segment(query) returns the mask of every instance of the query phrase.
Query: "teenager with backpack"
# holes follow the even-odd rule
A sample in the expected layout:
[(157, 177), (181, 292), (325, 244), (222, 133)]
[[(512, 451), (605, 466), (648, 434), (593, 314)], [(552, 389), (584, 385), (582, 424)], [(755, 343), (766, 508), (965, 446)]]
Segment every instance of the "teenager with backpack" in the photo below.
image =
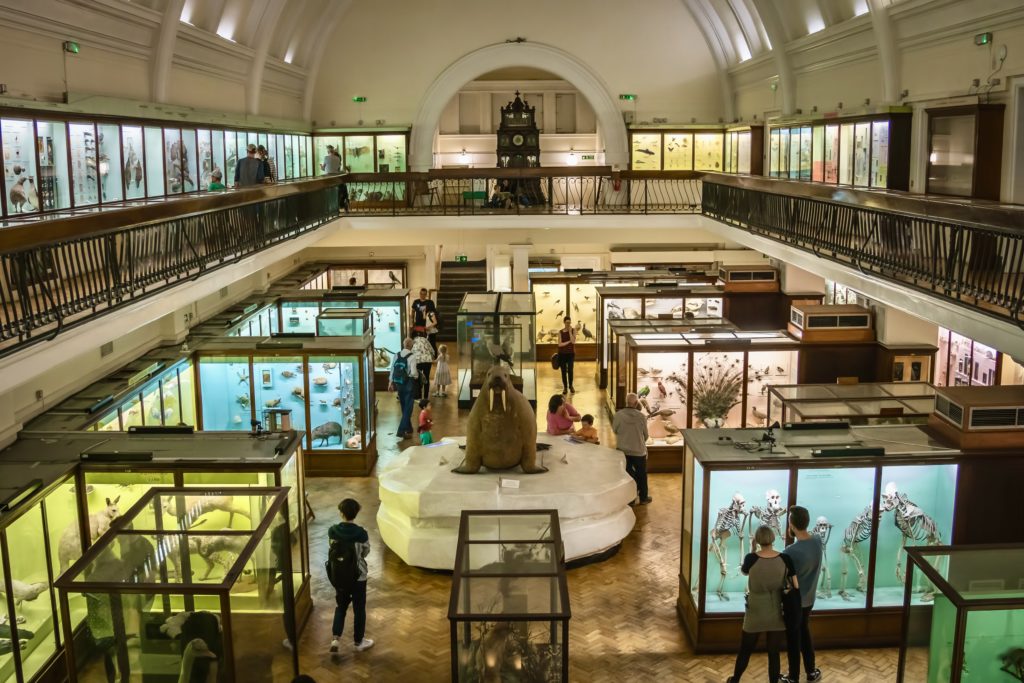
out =
[(418, 373), (413, 355), (413, 339), (407, 337), (403, 343), (403, 348), (396, 356), (393, 362), (388, 390), (397, 392), (402, 411), (401, 418), (396, 435), (402, 440), (409, 438), (414, 434), (411, 419), (415, 397), (418, 393)]
[(364, 651), (375, 645), (373, 640), (365, 638), (366, 608), (366, 586), (368, 574), (366, 558), (370, 550), (368, 535), (365, 529), (353, 522), (361, 508), (357, 501), (348, 498), (341, 501), (338, 507), (343, 521), (331, 526), (328, 531), (330, 542), (328, 557), (325, 567), (328, 578), (335, 590), (336, 604), (330, 649), (331, 654), (338, 651), (348, 607), (352, 604), (354, 617), (354, 646), (356, 651)]

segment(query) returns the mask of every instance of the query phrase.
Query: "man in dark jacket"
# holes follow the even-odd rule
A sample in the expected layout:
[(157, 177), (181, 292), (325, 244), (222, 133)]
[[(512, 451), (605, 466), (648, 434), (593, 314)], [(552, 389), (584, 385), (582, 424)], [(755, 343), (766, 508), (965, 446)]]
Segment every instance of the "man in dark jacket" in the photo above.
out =
[(242, 187), (262, 184), (264, 180), (264, 168), (263, 161), (257, 157), (257, 146), (254, 144), (249, 144), (247, 148), (247, 156), (239, 161), (236, 166), (235, 173), (235, 183), (236, 187)]
[(647, 468), (647, 453), (646, 442), (648, 438), (647, 420), (643, 413), (638, 409), (639, 399), (637, 394), (629, 392), (626, 396), (626, 407), (617, 411), (614, 417), (612, 429), (616, 437), (616, 447), (625, 454), (627, 472), (636, 482), (638, 494), (638, 502), (643, 505), (649, 504), (653, 499), (648, 495)]
[(337, 653), (349, 604), (353, 606), (354, 620), (354, 646), (357, 651), (365, 651), (374, 645), (374, 641), (364, 637), (366, 618), (366, 585), (368, 574), (366, 558), (370, 550), (369, 538), (365, 529), (353, 522), (361, 508), (360, 504), (353, 499), (344, 499), (338, 506), (343, 521), (330, 527), (328, 533), (331, 543), (350, 543), (354, 545), (358, 568), (358, 574), (351, 587), (336, 588), (336, 608), (333, 624), (333, 636), (329, 652)]

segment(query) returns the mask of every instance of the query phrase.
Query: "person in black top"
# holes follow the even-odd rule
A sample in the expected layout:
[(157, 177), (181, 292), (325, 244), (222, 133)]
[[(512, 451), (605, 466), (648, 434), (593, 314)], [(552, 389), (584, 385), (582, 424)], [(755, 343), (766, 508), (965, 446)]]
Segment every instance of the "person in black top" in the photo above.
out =
[(412, 336), (423, 336), (427, 337), (436, 357), (437, 351), (437, 341), (438, 317), (436, 305), (428, 296), (427, 288), (421, 288), (419, 292), (419, 298), (413, 301), (411, 308), (413, 321), (412, 326)]
[(571, 318), (567, 316), (563, 318), (564, 327), (559, 332), (558, 357), (563, 387), (563, 394), (576, 392), (573, 385), (574, 375), (575, 343), (577, 334), (571, 323)]

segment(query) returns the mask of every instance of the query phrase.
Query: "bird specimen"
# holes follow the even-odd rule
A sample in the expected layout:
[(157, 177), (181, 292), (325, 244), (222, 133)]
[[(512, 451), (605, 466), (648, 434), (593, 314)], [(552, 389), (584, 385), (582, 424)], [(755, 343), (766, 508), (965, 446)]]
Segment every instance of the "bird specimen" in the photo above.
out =
[(582, 329), (582, 333), (585, 340), (591, 340), (595, 339), (593, 333), (587, 328), (584, 322)]
[(763, 413), (755, 406), (753, 406), (751, 412), (752, 415), (757, 422), (762, 425), (766, 424), (768, 418), (767, 414)]
[(24, 204), (27, 202), (27, 199), (24, 186), (27, 178), (22, 177), (12, 186), (9, 192), (9, 200), (15, 211), (20, 213)]
[[(48, 584), (43, 582), (27, 583), (15, 579), (11, 579), (12, 592), (16, 606), (20, 605), (23, 601), (34, 601), (48, 588)], [(6, 595), (6, 587), (0, 582), (0, 595)]]
[(389, 278), (391, 282), (393, 288), (399, 287), (401, 284), (401, 282), (393, 272), (394, 271), (388, 271)]

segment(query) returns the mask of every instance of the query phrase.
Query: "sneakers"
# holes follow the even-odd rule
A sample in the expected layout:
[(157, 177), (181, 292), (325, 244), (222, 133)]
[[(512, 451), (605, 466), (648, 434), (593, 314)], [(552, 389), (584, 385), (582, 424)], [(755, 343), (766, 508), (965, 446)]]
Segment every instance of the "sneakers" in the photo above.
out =
[(807, 674), (807, 680), (811, 683), (821, 680), (822, 676), (822, 673), (819, 668), (815, 668), (815, 669)]
[(370, 639), (364, 637), (361, 642), (355, 644), (354, 649), (357, 651), (364, 651), (369, 649), (373, 647), (374, 641)]
[(335, 637), (331, 642), (329, 649), (330, 653), (337, 653), (339, 650), (339, 640)]
[(778, 679), (777, 678), (777, 683), (798, 683), (799, 679), (797, 678), (793, 678), (787, 675), (780, 675)]

